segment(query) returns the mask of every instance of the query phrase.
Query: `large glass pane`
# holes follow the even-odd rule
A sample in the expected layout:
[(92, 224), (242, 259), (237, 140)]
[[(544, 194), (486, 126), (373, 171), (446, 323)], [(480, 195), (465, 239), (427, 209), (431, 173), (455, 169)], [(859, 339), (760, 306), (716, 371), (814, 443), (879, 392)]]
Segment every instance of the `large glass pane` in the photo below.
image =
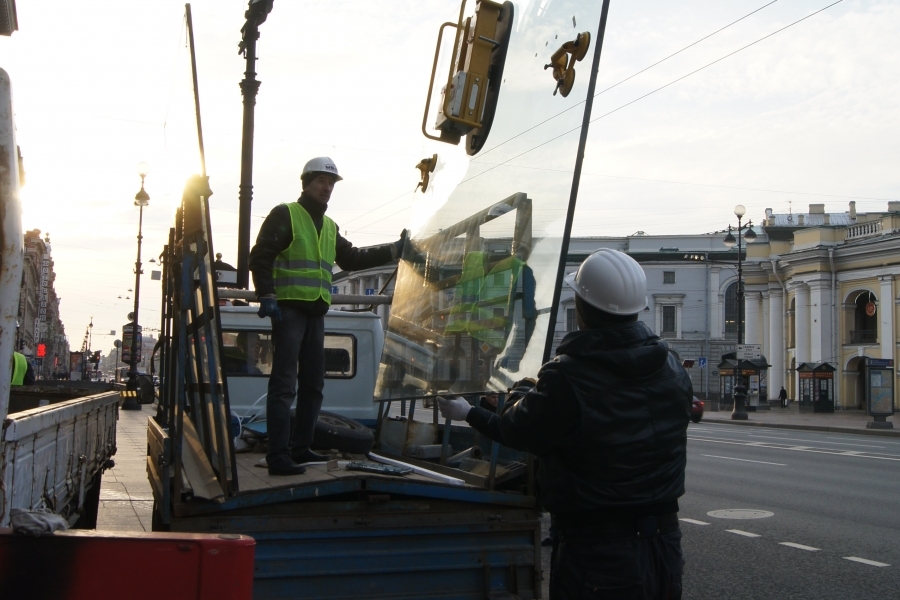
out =
[[(562, 241), (601, 10), (601, 2), (540, 0), (515, 4), (513, 26), (495, 118), (484, 148), (474, 157), (467, 155), (464, 142), (456, 146), (431, 141), (427, 153), (438, 153), (438, 163), (426, 194), (421, 194), (412, 212), (412, 241), (399, 267), (375, 398), (394, 398), (448, 389), (456, 393), (506, 388), (521, 377), (536, 375), (542, 362), (561, 251)], [(591, 36), (591, 47), (582, 61), (575, 63), (575, 84), (567, 97), (553, 93), (557, 83), (544, 67), (559, 47), (587, 30)]]

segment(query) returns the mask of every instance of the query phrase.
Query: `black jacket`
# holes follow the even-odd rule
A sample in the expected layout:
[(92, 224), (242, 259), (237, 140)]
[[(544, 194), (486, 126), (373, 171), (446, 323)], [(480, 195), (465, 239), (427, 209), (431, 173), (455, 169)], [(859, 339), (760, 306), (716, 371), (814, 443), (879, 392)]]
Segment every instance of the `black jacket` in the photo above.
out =
[(646, 516), (678, 511), (677, 499), (684, 493), (687, 430), (693, 395), (690, 378), (666, 346), (645, 324), (637, 322), (604, 329), (589, 329), (568, 334), (558, 348), (557, 358), (542, 367), (536, 387), (527, 393), (510, 395), (512, 404), (501, 417), (475, 406), (466, 419), (479, 432), (508, 446), (533, 453), (540, 458), (539, 479), (542, 505), (555, 515), (578, 522), (585, 517), (609, 518), (621, 515)]
[[(273, 265), (276, 256), (289, 247), (293, 240), (290, 212), (286, 205), (278, 205), (272, 209), (260, 228), (256, 243), (251, 250), (249, 260), (249, 268), (252, 274), (255, 289), (258, 297), (275, 293), (272, 277)], [(338, 233), (336, 241), (336, 264), (346, 271), (359, 270), (380, 266), (392, 260), (391, 244), (362, 248), (356, 248)], [(279, 305), (295, 307), (314, 316), (324, 315), (328, 309), (328, 305), (322, 298), (315, 301), (279, 300)], [(297, 200), (310, 215), (318, 231), (320, 232), (326, 207), (303, 194)]]

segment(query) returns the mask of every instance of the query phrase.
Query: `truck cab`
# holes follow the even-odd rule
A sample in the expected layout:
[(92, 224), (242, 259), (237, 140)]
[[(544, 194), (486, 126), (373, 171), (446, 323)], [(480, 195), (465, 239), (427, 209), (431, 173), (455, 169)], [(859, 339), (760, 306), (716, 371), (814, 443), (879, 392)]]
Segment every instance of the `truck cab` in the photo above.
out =
[[(325, 381), (322, 409), (360, 422), (373, 428), (377, 422), (378, 404), (372, 400), (384, 343), (384, 335), (380, 317), (370, 312), (354, 312), (330, 309), (325, 318)], [(223, 346), (223, 369), (227, 381), (231, 411), (244, 422), (265, 416), (265, 403), (269, 376), (271, 372), (273, 352), (270, 320), (258, 317), (256, 306), (221, 306), (220, 311)]]

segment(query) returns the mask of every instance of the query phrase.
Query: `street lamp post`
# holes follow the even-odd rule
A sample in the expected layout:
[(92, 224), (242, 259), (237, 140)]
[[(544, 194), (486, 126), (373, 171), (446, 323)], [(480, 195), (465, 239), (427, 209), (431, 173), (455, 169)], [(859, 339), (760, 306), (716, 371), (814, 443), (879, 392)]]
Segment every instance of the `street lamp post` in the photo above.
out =
[[(737, 244), (738, 254), (738, 267), (737, 272), (738, 276), (736, 297), (737, 301), (737, 344), (741, 346), (744, 342), (743, 322), (744, 318), (744, 285), (742, 275), (742, 238), (749, 243), (755, 240), (757, 236), (752, 228), (752, 220), (742, 225), (742, 218), (747, 210), (739, 203), (734, 210), (734, 214), (738, 218), (737, 239), (732, 235), (732, 226), (728, 225), (728, 232), (723, 242), (726, 247), (731, 248)], [(733, 387), (734, 405), (731, 420), (748, 420), (748, 415), (746, 409), (746, 388), (743, 384), (743, 376), (736, 373), (733, 380), (737, 383)], [(735, 354), (739, 365), (741, 359)], [(746, 229), (746, 234), (742, 233)]]
[[(135, 196), (134, 205), (139, 207), (139, 228), (137, 238), (137, 256), (135, 266), (134, 310), (133, 314), (130, 365), (126, 389), (137, 392), (138, 388), (137, 378), (139, 328), (139, 303), (141, 267), (142, 221), (143, 207), (148, 205), (150, 198), (144, 188), (144, 180), (149, 171), (148, 163), (140, 162), (137, 167), (137, 171), (141, 178), (141, 188)], [(135, 396), (129, 395), (121, 407), (126, 410), (140, 410), (141, 408)]]

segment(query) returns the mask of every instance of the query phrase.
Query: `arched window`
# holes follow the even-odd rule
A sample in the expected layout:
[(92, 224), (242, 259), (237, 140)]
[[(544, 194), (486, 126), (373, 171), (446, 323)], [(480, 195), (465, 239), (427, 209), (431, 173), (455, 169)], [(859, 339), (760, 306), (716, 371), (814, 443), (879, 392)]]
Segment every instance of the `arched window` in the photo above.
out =
[(877, 299), (872, 292), (866, 291), (858, 294), (854, 302), (855, 306), (854, 311), (854, 328), (851, 332), (851, 343), (856, 344), (877, 343), (877, 309), (876, 305)]
[(735, 282), (728, 286), (725, 293), (725, 309), (724, 313), (725, 323), (724, 331), (726, 339), (737, 339), (738, 310), (737, 289), (737, 283)]

